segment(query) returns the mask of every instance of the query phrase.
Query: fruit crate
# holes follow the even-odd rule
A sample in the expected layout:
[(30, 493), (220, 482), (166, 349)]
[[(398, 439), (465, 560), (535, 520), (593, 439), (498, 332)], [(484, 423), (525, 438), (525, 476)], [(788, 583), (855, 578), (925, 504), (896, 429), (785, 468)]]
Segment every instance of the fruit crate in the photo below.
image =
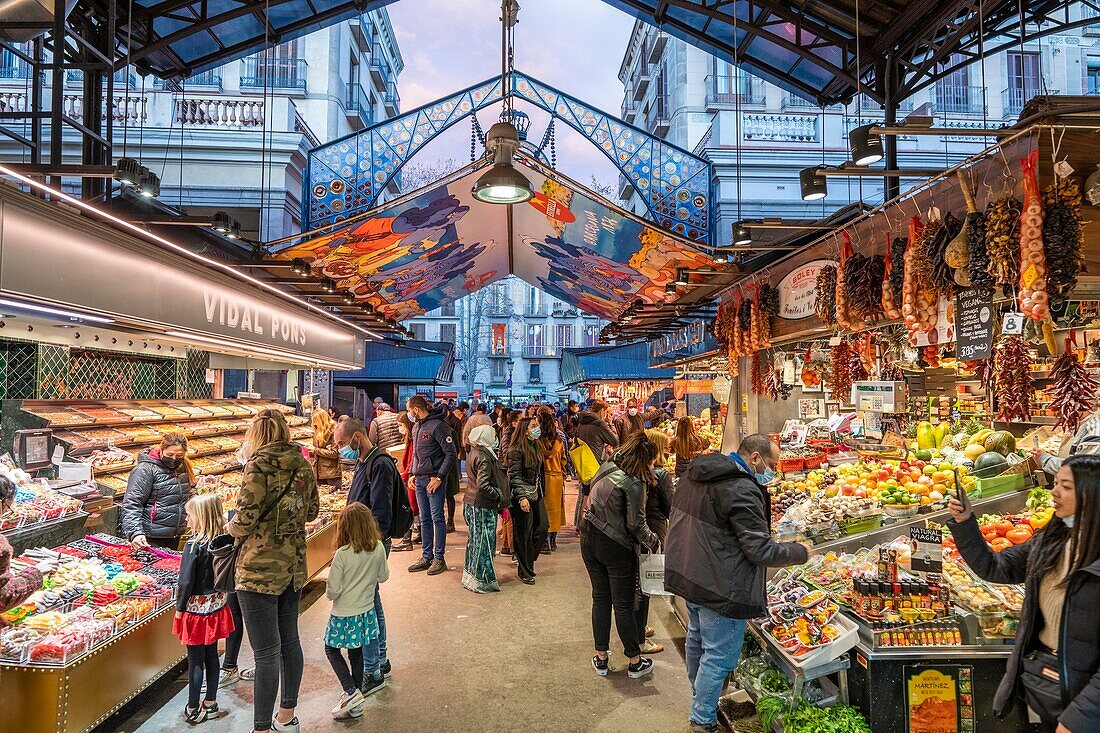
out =
[(1024, 488), (1025, 478), (1022, 474), (1016, 473), (1001, 474), (1003, 475), (987, 478), (976, 478), (981, 498), (985, 499), (1016, 491)]
[(777, 470), (783, 473), (789, 473), (803, 470), (805, 463), (804, 457), (781, 457), (777, 464)]
[(826, 454), (822, 453), (820, 454), (804, 458), (804, 466), (805, 470), (810, 470), (819, 468), (827, 464), (827, 458)]

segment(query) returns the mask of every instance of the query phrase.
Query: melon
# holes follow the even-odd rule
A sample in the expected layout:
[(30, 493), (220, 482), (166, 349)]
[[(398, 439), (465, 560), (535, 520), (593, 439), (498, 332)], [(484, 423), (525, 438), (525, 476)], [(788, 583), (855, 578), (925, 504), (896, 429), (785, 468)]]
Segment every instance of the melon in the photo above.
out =
[(1009, 465), (1004, 455), (993, 451), (987, 451), (979, 456), (974, 462), (974, 466), (973, 475), (980, 478), (986, 478), (998, 475), (1008, 469)]
[(966, 447), (970, 439), (970, 435), (964, 432), (957, 433), (952, 440), (953, 447), (958, 450), (961, 450)]
[(1012, 434), (1006, 431), (997, 431), (986, 437), (984, 443), (984, 447), (986, 451), (998, 453), (1003, 456), (1016, 451), (1016, 439)]
[(973, 445), (973, 444), (965, 447), (963, 451), (965, 457), (973, 461), (987, 451), (982, 445)]
[(974, 461), (962, 453), (956, 456), (953, 462), (953, 466), (956, 468), (964, 467), (971, 471), (974, 469)]

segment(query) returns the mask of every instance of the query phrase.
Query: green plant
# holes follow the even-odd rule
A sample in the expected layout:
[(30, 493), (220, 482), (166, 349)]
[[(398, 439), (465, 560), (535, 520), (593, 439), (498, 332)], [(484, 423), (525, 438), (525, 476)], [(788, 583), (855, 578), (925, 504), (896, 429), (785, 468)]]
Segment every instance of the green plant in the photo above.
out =
[(756, 700), (756, 711), (761, 724), (765, 730), (772, 730), (775, 721), (788, 712), (788, 701), (782, 697), (771, 695), (763, 695)]

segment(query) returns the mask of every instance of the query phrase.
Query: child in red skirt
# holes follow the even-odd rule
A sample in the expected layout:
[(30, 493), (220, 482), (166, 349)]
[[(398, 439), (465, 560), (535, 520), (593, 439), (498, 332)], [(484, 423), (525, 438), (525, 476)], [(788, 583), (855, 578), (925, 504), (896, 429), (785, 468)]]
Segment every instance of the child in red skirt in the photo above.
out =
[[(189, 671), (188, 702), (183, 713), (184, 720), (192, 725), (227, 715), (219, 709), (216, 700), (219, 683), (218, 641), (227, 637), (234, 631), (234, 622), (228, 603), (228, 594), (214, 589), (213, 557), (209, 552), (210, 541), (225, 531), (225, 514), (217, 494), (203, 494), (190, 498), (185, 508), (191, 538), (185, 545), (180, 570), (173, 632), (187, 648)], [(206, 699), (199, 705), (204, 675), (206, 682)]]

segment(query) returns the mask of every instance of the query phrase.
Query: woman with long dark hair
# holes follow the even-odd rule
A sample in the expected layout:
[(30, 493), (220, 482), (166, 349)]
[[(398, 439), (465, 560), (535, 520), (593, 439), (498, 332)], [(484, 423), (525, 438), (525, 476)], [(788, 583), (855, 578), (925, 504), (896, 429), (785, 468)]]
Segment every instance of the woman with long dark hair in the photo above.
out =
[(671, 449), (675, 456), (674, 474), (678, 478), (686, 473), (688, 465), (699, 455), (705, 452), (709, 447), (708, 441), (698, 434), (693, 417), (684, 416), (677, 419), (675, 435), (671, 443)]
[(533, 585), (535, 581), (535, 563), (545, 538), (547, 523), (544, 499), (544, 472), (545, 453), (541, 440), (541, 428), (537, 420), (529, 418), (521, 418), (513, 434), (508, 467), (508, 476), (512, 497), (510, 512), (513, 526), (513, 550), (517, 560), (519, 577), (525, 584)]
[(1021, 698), (1040, 718), (1044, 733), (1085, 733), (1100, 730), (1100, 623), (1096, 620), (1100, 603), (1100, 455), (1077, 455), (1064, 461), (1053, 483), (1054, 518), (1028, 541), (994, 553), (984, 541), (972, 508), (953, 498), (949, 506), (953, 518), (948, 523), (961, 555), (980, 578), (995, 583), (1025, 583), (1025, 597), (1013, 652), (993, 702), (993, 712), (1001, 717)]
[(195, 475), (191, 464), (187, 457), (187, 439), (181, 432), (164, 433), (159, 446), (144, 451), (138, 455), (136, 467), (129, 474), (120, 514), (122, 534), (137, 548), (157, 547), (178, 550), (186, 527), (185, 506), (195, 486)]
[(592, 584), (592, 623), (596, 655), (591, 660), (597, 675), (606, 676), (609, 670), (608, 653), (613, 608), (617, 631), (629, 661), (628, 677), (639, 678), (652, 672), (652, 660), (641, 656), (640, 642), (644, 639), (644, 623), (639, 631), (637, 610), (638, 578), (638, 554), (641, 549), (656, 551), (659, 545), (658, 537), (649, 529), (646, 518), (646, 495), (657, 482), (654, 469), (660, 451), (643, 431), (630, 435), (614, 457), (602, 466), (593, 479), (581, 537), (581, 553)]
[(542, 548), (543, 553), (549, 554), (557, 550), (556, 540), (558, 531), (565, 523), (565, 474), (567, 459), (565, 437), (559, 426), (553, 409), (548, 406), (544, 406), (539, 409), (537, 419), (541, 434), (540, 439), (545, 456), (543, 475), (544, 479), (545, 505), (547, 517), (547, 538)]

